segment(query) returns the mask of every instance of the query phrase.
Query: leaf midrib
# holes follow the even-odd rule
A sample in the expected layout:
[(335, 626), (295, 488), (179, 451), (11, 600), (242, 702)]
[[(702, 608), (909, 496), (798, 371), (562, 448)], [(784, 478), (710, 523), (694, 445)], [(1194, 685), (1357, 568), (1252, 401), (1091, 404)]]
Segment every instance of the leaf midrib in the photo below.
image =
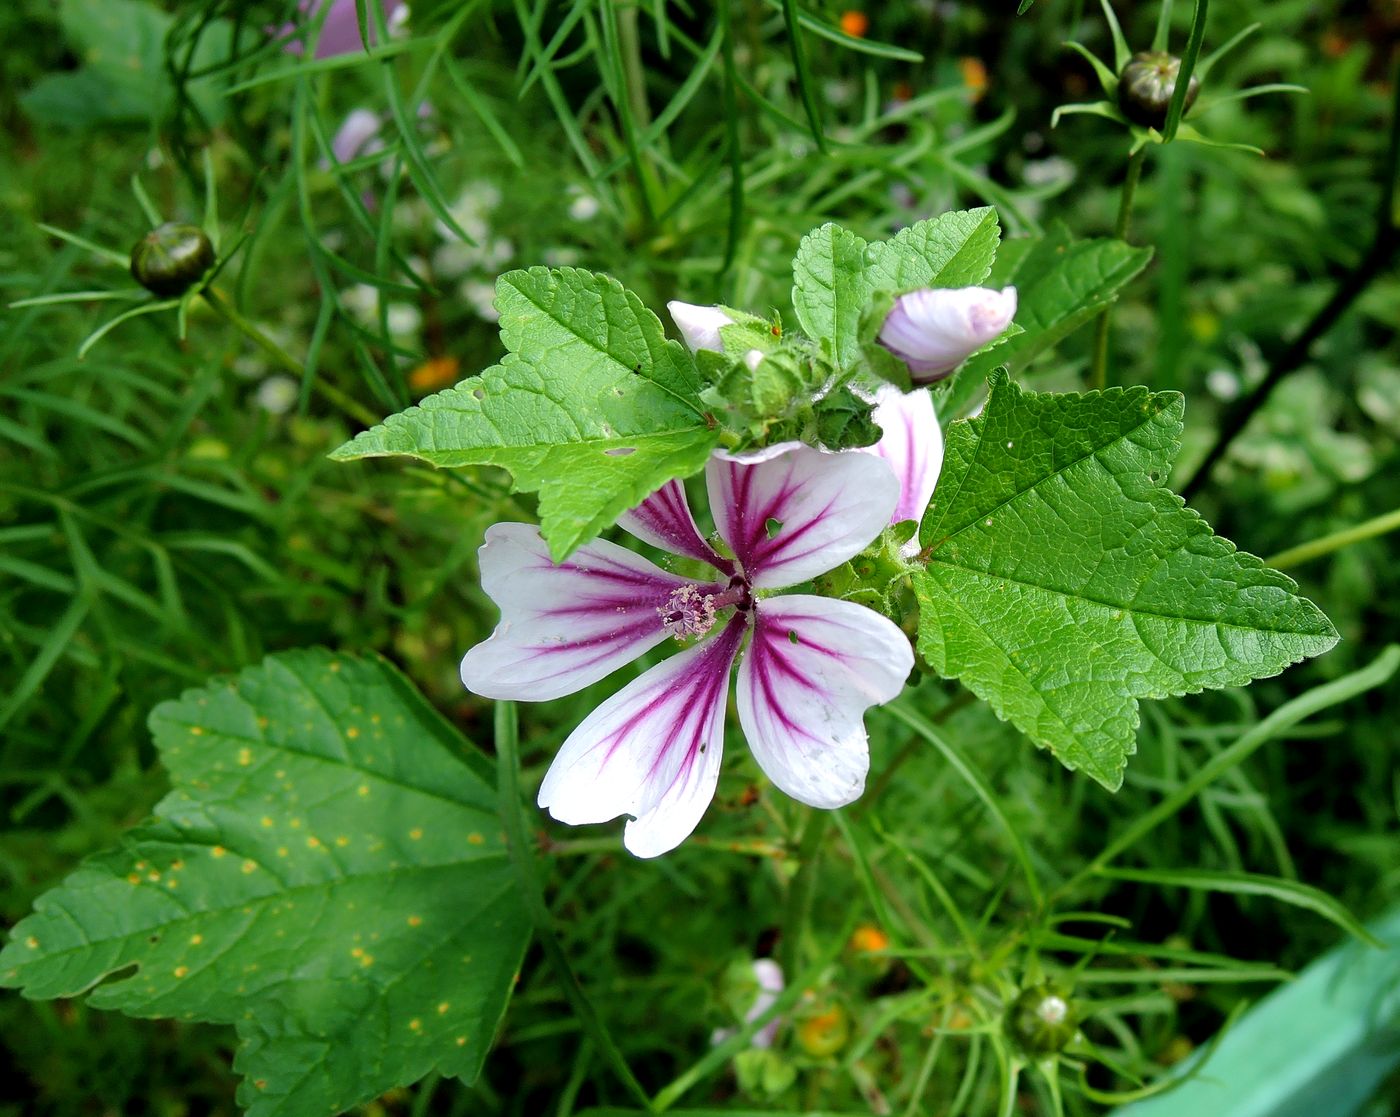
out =
[[(1112, 440), (1099, 445), (1050, 474), (1041, 476), (1024, 488), (1017, 491), (994, 507), (978, 514), (953, 531), (945, 535), (938, 545), (940, 550), (948, 542), (976, 525), (978, 521), (997, 514), (1004, 508), (1036, 489), (1046, 482), (1062, 475), (1090, 458), (1096, 458), (1102, 452), (1127, 440), (1130, 435), (1143, 428), (1160, 416), (1165, 410), (1167, 405), (1163, 404), (1132, 428), (1121, 432)], [(961, 495), (987, 441), (986, 434), (980, 431), (977, 435), (977, 445), (959, 481), (958, 488), (949, 502), (953, 506)]]
[[(678, 401), (699, 418), (703, 418), (703, 414), (698, 405), (698, 398), (681, 395), (654, 378), (655, 361), (643, 370), (635, 371), (602, 345), (577, 332), (577, 328), (567, 319), (542, 306), (513, 282), (509, 285), (528, 304), (556, 324), (566, 329), (571, 337), (603, 356), (627, 376), (638, 375), (662, 392)], [(647, 322), (634, 309), (628, 301), (626, 289), (620, 287), (607, 289), (621, 296), (643, 336), (644, 347)], [(657, 329), (661, 334), (662, 351), (669, 351), (670, 339), (666, 339), (657, 320)], [(532, 367), (536, 367), (536, 362), (521, 355)]]
[[(1308, 637), (1322, 635), (1302, 630), (1262, 627), (1235, 623), (1209, 617), (1186, 616), (1159, 612), (1088, 596), (1080, 592), (1064, 590), (1054, 587), (976, 568), (972, 566), (941, 559), (930, 559), (927, 567), (932, 567), (935, 561), (942, 566), (991, 580), (1004, 582), (1124, 612), (1136, 616), (1250, 632), (1270, 633)], [(1168, 556), (1157, 555), (1157, 562), (1165, 561)]]
[[(74, 955), (99, 946), (140, 938), (153, 930), (178, 927), (193, 920), (210, 916), (223, 916), (251, 906), (262, 907), (289, 897), (319, 890), (330, 890), (351, 882), (359, 883), (382, 877), (400, 877), (411, 874), (459, 869), (497, 860), (509, 860), (506, 851), (502, 849), (498, 853), (486, 854), (468, 861), (455, 861), (432, 865), (418, 864), (363, 873), (346, 874), (331, 881), (312, 882), (285, 887), (265, 896), (245, 898), (235, 903), (202, 909), (185, 909), (189, 914), (181, 917), (143, 925), (120, 934), (97, 938), (88, 938), (80, 945), (47, 952), (41, 958), (17, 963), (16, 974), (22, 974), (25, 969)], [(130, 960), (106, 971), (95, 980), (135, 962), (139, 966), (143, 963), (139, 960)], [(86, 936), (88, 931), (74, 920), (71, 913), (63, 909), (66, 917)], [(43, 908), (37, 907), (30, 917), (50, 915), (47, 905)], [(94, 988), (91, 983), (79, 992), (86, 992)], [(205, 843), (190, 840), (187, 844), (200, 845)], [(237, 854), (237, 850), (229, 847), (230, 854)]]

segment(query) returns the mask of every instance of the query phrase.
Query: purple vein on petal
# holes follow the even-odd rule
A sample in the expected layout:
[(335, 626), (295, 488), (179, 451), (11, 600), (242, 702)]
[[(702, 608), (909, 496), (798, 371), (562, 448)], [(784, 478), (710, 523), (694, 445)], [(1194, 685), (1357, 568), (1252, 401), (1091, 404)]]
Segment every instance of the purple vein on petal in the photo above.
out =
[(719, 769), (723, 719), (730, 669), (748, 623), (747, 617), (737, 613), (719, 633), (655, 666), (604, 703), (578, 726), (561, 748), (541, 788), (538, 801), (557, 819), (572, 824), (600, 822), (625, 814), (634, 816), (626, 831), (626, 846), (638, 856), (653, 856), (674, 847), (693, 830), (712, 797)]
[(635, 508), (623, 514), (617, 524), (636, 537), (671, 553), (704, 561), (730, 576), (734, 573), (733, 563), (716, 553), (700, 534), (687, 500), (683, 484), (675, 479), (664, 485)]
[[(538, 529), (532, 525), (506, 523), (489, 528), (481, 555), (482, 586), (501, 609), (501, 620), (490, 638), (468, 651), (462, 662), (462, 678), (469, 690), (487, 697), (539, 701), (569, 694), (600, 679), (669, 637), (659, 612), (678, 588), (698, 583), (668, 573), (635, 553), (602, 540), (587, 544), (562, 564), (554, 565)], [(699, 584), (704, 592), (717, 592), (723, 586)]]

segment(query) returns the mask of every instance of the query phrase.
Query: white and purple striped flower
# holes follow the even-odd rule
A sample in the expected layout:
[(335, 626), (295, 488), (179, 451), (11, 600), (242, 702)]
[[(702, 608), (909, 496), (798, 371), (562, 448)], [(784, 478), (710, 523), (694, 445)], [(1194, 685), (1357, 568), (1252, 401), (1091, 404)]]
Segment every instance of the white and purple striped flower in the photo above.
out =
[(693, 831), (713, 796), (719, 775), (729, 677), (739, 652), (737, 703), (740, 724), (758, 764), (779, 789), (813, 807), (836, 809), (862, 793), (869, 762), (864, 712), (897, 696), (914, 661), (908, 640), (892, 621), (859, 604), (803, 594), (767, 596), (765, 592), (802, 583), (854, 557), (884, 529), (900, 504), (900, 483), (884, 460), (867, 452), (834, 453), (786, 442), (740, 456), (716, 452), (706, 467), (706, 483), (718, 534), (734, 558), (723, 556), (700, 534), (680, 482), (669, 482), (618, 522), (628, 533), (675, 555), (699, 561), (714, 570), (709, 578), (681, 577), (616, 544), (595, 540), (556, 566), (536, 526), (504, 522), (489, 529), (481, 553), (482, 588), (501, 607), (502, 619), (491, 638), (469, 650), (462, 663), (462, 679), (473, 692), (498, 699), (545, 700), (578, 691), (667, 640), (701, 638), (625, 686), (588, 716), (564, 742), (540, 789), (539, 804), (568, 824), (598, 823), (629, 814), (624, 843), (636, 856), (653, 857), (674, 848)]
[(1013, 286), (1000, 291), (979, 287), (925, 288), (900, 296), (887, 316), (879, 333), (879, 341), (897, 357), (906, 363), (915, 382), (930, 383), (944, 378), (973, 353), (1003, 333), (1010, 324), (1017, 308), (1017, 292)]

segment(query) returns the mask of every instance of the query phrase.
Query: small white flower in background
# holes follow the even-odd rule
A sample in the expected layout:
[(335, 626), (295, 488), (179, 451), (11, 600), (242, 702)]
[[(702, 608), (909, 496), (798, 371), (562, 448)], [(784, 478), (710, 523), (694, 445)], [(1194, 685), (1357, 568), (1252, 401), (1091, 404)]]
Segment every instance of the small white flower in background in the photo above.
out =
[(542, 259), (547, 266), (554, 267), (567, 267), (579, 265), (583, 259), (582, 253), (572, 246), (556, 246), (543, 250)]
[(236, 357), (232, 363), (232, 369), (235, 375), (242, 379), (250, 381), (260, 379), (268, 373), (268, 367), (261, 357), (251, 354)]
[(1003, 333), (1010, 324), (1017, 306), (1016, 288), (1008, 286), (1000, 291), (979, 287), (958, 288), (923, 288), (900, 297), (886, 318), (879, 335), (880, 342), (907, 364), (915, 382), (929, 383), (946, 377), (971, 354)]
[(569, 206), (568, 213), (572, 220), (580, 222), (587, 222), (597, 216), (601, 209), (601, 203), (594, 195), (580, 191), (575, 188), (576, 195)]
[[(743, 1023), (752, 1023), (768, 1011), (785, 988), (784, 974), (780, 965), (774, 960), (767, 958), (758, 958), (751, 963), (752, 979), (757, 987), (752, 1005), (743, 1013)], [(782, 1020), (780, 1016), (770, 1021), (751, 1037), (750, 1044), (753, 1048), (767, 1049), (772, 1046)], [(711, 1037), (711, 1046), (717, 1046), (735, 1035), (739, 1029), (733, 1027), (715, 1029)]]
[(1240, 380), (1236, 373), (1226, 368), (1216, 368), (1209, 371), (1205, 379), (1205, 385), (1210, 394), (1223, 401), (1231, 401), (1240, 395), (1241, 387)]
[[(448, 208), (448, 212), (456, 223), (462, 228), (477, 245), (483, 244), (490, 235), (489, 216), (500, 204), (502, 196), (499, 188), (492, 183), (484, 181), (474, 181), (465, 185), (454, 202)], [(460, 240), (458, 233), (439, 218), (435, 223), (435, 228), (439, 236), (448, 241)]]
[(868, 452), (825, 452), (791, 441), (740, 455), (716, 451), (705, 468), (711, 513), (733, 559), (722, 556), (700, 535), (680, 482), (669, 482), (617, 523), (642, 541), (712, 567), (709, 581), (680, 577), (624, 547), (597, 539), (556, 566), (536, 525), (502, 522), (489, 528), (479, 557), (483, 590), (501, 607), (502, 620), (490, 638), (467, 652), (460, 669), (467, 689), (491, 699), (543, 701), (579, 691), (668, 640), (700, 639), (648, 670), (605, 701), (568, 736), (547, 773), (537, 799), (557, 820), (573, 825), (604, 822), (628, 814), (623, 844), (638, 857), (654, 857), (677, 847), (698, 825), (718, 784), (730, 672), (738, 661), (737, 707), (742, 731), (759, 766), (779, 789), (809, 806), (831, 809), (853, 802), (863, 791), (869, 758), (864, 712), (899, 695), (914, 659), (907, 639), (894, 622), (858, 603), (804, 594), (759, 597), (759, 592), (801, 584), (853, 558), (881, 533), (900, 501), (900, 484), (887, 464)]
[(300, 389), (297, 381), (290, 376), (282, 375), (273, 375), (262, 381), (258, 386), (255, 397), (259, 407), (273, 415), (282, 415), (289, 411), (297, 402)]
[(703, 349), (722, 351), (723, 347), (720, 330), (723, 326), (734, 324), (734, 319), (720, 307), (694, 304), (674, 300), (667, 303), (667, 308), (688, 347), (694, 352)]
[(460, 285), (459, 293), (464, 301), (468, 303), (479, 317), (489, 322), (499, 321), (499, 313), (494, 305), (495, 291), (494, 284), (481, 280), (467, 280)]
[(370, 284), (357, 284), (341, 292), (340, 303), (355, 318), (362, 324), (367, 326), (377, 322), (379, 290)]
[(391, 39), (402, 39), (407, 37), (409, 32), (410, 9), (408, 3), (404, 3), (390, 11), (390, 5), (384, 5), (388, 13), (386, 22)]
[(1043, 159), (1027, 161), (1023, 169), (1023, 175), (1027, 184), (1034, 187), (1057, 185), (1062, 186), (1070, 184), (1076, 176), (1076, 167), (1073, 162), (1060, 156), (1050, 156)]
[(857, 92), (857, 87), (854, 82), (842, 79), (832, 79), (823, 83), (822, 92), (825, 100), (832, 106), (840, 107), (849, 104), (855, 99)]
[(417, 336), (422, 324), (422, 314), (418, 307), (405, 303), (393, 303), (388, 306), (386, 317), (389, 334), (397, 338), (408, 338)]

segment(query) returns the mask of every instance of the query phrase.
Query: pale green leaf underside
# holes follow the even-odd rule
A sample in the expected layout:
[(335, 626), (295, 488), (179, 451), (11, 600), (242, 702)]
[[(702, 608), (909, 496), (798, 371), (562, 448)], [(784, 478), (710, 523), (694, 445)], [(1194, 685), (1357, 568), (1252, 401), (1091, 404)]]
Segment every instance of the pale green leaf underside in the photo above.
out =
[(390, 665), (308, 650), (275, 655), (231, 681), (192, 691), (155, 709), (150, 726), (175, 788), (118, 849), (90, 859), (58, 887), (41, 897), (0, 956), (0, 982), (36, 998), (89, 994), (91, 1004), (145, 1017), (168, 1017), (234, 1024), (239, 1037), (240, 1102), (252, 1117), (311, 1117), (336, 1113), (434, 1071), (474, 1080), (494, 1035), (530, 932), (503, 845), (492, 788), (479, 769), (457, 757), (467, 747)]
[(979, 285), (986, 277), (994, 259), (1000, 235), (995, 210), (985, 207), (966, 211), (955, 211), (911, 225), (887, 241), (871, 243), (834, 224), (826, 224), (804, 236), (793, 263), (794, 283), (792, 298), (799, 323), (809, 337), (829, 342), (833, 356), (840, 365), (847, 365), (858, 355), (860, 318), (877, 292), (902, 293), (924, 287), (958, 287)]
[(1286, 577), (1219, 537), (1163, 483), (1180, 443), (1182, 398), (1136, 388), (1077, 395), (1027, 393), (1005, 378), (996, 378), (983, 416), (950, 425), (943, 471), (919, 534), (930, 561), (913, 579), (921, 605), (919, 651), (940, 674), (960, 680), (1041, 746), (1111, 789), (1119, 786), (1138, 722), (1137, 701), (1244, 683), (1331, 648), (1338, 637), (1327, 619)]
[(698, 402), (699, 378), (687, 350), (665, 337), (659, 320), (635, 296), (608, 277), (573, 269), (534, 268), (502, 275), (496, 288), (502, 338), (510, 352), (501, 363), (386, 420), (332, 453), (339, 460), (394, 454), (413, 456), (438, 466), (495, 465), (511, 470), (518, 490), (539, 492), (542, 531), (556, 560), (560, 561), (670, 479), (699, 470), (717, 441)]

